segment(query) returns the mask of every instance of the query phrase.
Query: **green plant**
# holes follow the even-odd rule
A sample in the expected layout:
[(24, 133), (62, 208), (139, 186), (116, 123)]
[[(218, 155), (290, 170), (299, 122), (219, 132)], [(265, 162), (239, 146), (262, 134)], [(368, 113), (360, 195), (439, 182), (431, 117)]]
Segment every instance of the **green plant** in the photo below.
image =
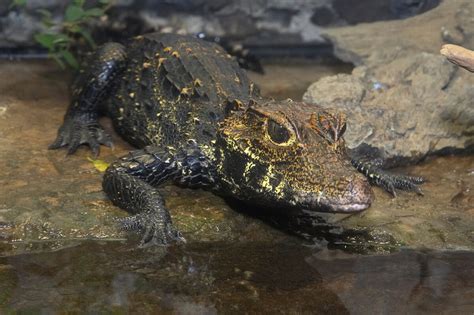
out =
[[(112, 0), (98, 0), (96, 7), (86, 8), (84, 6), (85, 0), (71, 0), (66, 7), (62, 21), (59, 22), (53, 21), (51, 12), (43, 9), (38, 10), (42, 17), (41, 21), (46, 31), (35, 34), (35, 39), (40, 45), (48, 49), (49, 56), (55, 60), (63, 69), (67, 65), (76, 69), (79, 67), (78, 59), (72, 51), (77, 42), (82, 39), (93, 49), (97, 46), (90, 33), (85, 26), (91, 21), (105, 15), (105, 12), (111, 5)], [(27, 0), (13, 0), (12, 6), (22, 7), (26, 5)]]

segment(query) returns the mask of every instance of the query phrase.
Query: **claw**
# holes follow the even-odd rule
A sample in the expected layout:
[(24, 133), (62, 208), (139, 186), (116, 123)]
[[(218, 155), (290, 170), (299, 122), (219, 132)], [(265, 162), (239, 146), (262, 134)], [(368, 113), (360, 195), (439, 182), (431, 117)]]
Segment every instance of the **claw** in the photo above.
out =
[(138, 247), (144, 248), (152, 246), (166, 246), (173, 242), (181, 243), (185, 243), (186, 241), (182, 234), (170, 224), (165, 224), (164, 226), (158, 222), (154, 222), (152, 217), (151, 219), (148, 214), (144, 213), (140, 213), (129, 217), (118, 220), (120, 226), (123, 230), (130, 231), (143, 232), (142, 238)]
[(96, 137), (97, 142), (112, 148), (113, 144), (111, 137), (106, 133), (102, 131), (104, 130), (98, 130)]
[(80, 144), (79, 141), (74, 141), (70, 144), (69, 144), (68, 148), (67, 155), (71, 155), (75, 153), (77, 150)]
[(381, 187), (394, 197), (396, 197), (396, 190), (414, 191), (419, 195), (423, 195), (421, 188), (417, 186), (422, 184), (426, 181), (423, 177), (400, 175), (390, 173), (382, 169), (383, 165), (383, 158), (379, 157), (378, 149), (364, 146), (359, 150), (370, 152), (370, 156), (361, 155), (360, 152), (355, 152), (355, 157), (351, 158), (351, 162), (356, 169), (367, 177), (371, 183)]
[(53, 143), (47, 148), (52, 149), (56, 149), (67, 146), (68, 147), (67, 156), (75, 153), (80, 145), (85, 144), (89, 145), (95, 158), (100, 154), (100, 145), (103, 144), (110, 147), (113, 145), (111, 138), (102, 128), (97, 122), (85, 121), (79, 118), (71, 118), (65, 120), (64, 124), (59, 128), (57, 137)]
[(388, 181), (381, 181), (381, 185), (384, 189), (385, 190), (389, 193), (395, 198), (397, 196), (395, 187), (392, 182)]
[(422, 196), (424, 196), (424, 193), (420, 187), (416, 186), (415, 186), (413, 190), (419, 195)]
[(91, 138), (89, 141), (89, 145), (90, 147), (94, 158), (97, 158), (99, 156), (100, 150), (100, 145), (98, 141), (94, 138)]
[(423, 195), (421, 188), (417, 186), (425, 182), (424, 178), (420, 177), (414, 177), (401, 175), (391, 174), (382, 170), (377, 169), (371, 171), (372, 176), (375, 180), (374, 179), (375, 184), (380, 186), (384, 188), (388, 192), (394, 196), (392, 197), (396, 197), (396, 189), (408, 191), (413, 191), (419, 195)]
[(62, 135), (58, 135), (56, 139), (53, 143), (48, 146), (48, 149), (52, 150), (53, 149), (57, 149), (62, 147), (65, 146), (64, 140)]

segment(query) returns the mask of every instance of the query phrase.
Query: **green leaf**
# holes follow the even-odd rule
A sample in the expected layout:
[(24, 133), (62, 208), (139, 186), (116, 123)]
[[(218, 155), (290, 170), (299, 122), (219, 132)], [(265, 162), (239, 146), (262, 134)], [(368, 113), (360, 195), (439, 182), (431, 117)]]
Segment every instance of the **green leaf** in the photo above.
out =
[(43, 18), (50, 18), (52, 17), (52, 13), (50, 11), (43, 9), (38, 9), (35, 11), (41, 14)]
[(83, 7), (85, 1), (83, 0), (74, 0), (73, 2), (76, 6)]
[(17, 7), (22, 7), (26, 5), (27, 0), (13, 0), (10, 5), (9, 7), (12, 8), (16, 6)]
[(50, 55), (62, 69), (65, 69), (66, 68), (64, 63), (59, 56), (55, 53), (51, 54)]
[(110, 0), (99, 0), (99, 3), (103, 5), (108, 5), (110, 2)]
[(48, 28), (52, 27), (55, 24), (52, 19), (52, 15), (50, 11), (43, 9), (39, 9), (35, 11), (41, 14), (42, 18), (41, 20), (42, 24)]
[(35, 11), (41, 14), (41, 23), (43, 23), (46, 27), (50, 27), (54, 25), (51, 12), (47, 11), (49, 10), (41, 9), (39, 9)]
[(69, 64), (72, 68), (77, 69), (79, 68), (79, 64), (77, 60), (73, 55), (72, 53), (66, 50), (63, 50), (59, 52), (60, 56), (65, 60), (67, 64)]
[(57, 44), (70, 42), (71, 40), (67, 35), (62, 33), (57, 33), (59, 34), (54, 34), (55, 36), (55, 38), (53, 42), (55, 45)]
[(82, 8), (82, 7), (75, 5), (71, 5), (67, 7), (65, 14), (65, 20), (69, 22), (72, 22), (77, 21), (83, 18), (84, 16), (84, 11)]
[(102, 9), (98, 8), (93, 8), (85, 11), (85, 15), (89, 17), (99, 17), (103, 16), (105, 12)]
[(40, 34), (36, 34), (34, 37), (37, 42), (44, 47), (50, 49), (48, 50), (53, 50), (54, 44), (54, 42), (57, 38), (57, 34), (43, 33), (38, 33)]

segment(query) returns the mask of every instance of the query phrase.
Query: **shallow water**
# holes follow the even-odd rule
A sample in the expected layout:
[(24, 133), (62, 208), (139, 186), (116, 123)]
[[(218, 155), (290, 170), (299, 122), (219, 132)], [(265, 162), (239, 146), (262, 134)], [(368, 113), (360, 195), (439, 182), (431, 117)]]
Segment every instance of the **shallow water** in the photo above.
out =
[(27, 254), (0, 259), (0, 303), (5, 311), (30, 311), (48, 313), (83, 312), (93, 313), (106, 311), (142, 313), (160, 312), (185, 314), (244, 313), (379, 314), (425, 313), (430, 314), (471, 314), (474, 310), (474, 252), (422, 252), (409, 250), (382, 256), (365, 256), (349, 255), (339, 251), (317, 250), (303, 246), (297, 241), (278, 242), (227, 242), (198, 243), (161, 249), (143, 250), (137, 249), (135, 244), (90, 242), (51, 253)]
[[(0, 168), (0, 312), (64, 313), (68, 312), (165, 313), (196, 314), (231, 313), (273, 313), (388, 314), (415, 313), (472, 314), (474, 310), (474, 252), (459, 249), (473, 249), (474, 235), (472, 228), (473, 209), (474, 161), (473, 156), (432, 158), (420, 165), (402, 169), (431, 179), (424, 187), (425, 197), (401, 193), (396, 200), (375, 189), (376, 201), (368, 211), (356, 216), (331, 216), (329, 224), (305, 217), (290, 220), (249, 216), (247, 211), (235, 212), (224, 200), (209, 193), (166, 186), (162, 189), (176, 224), (188, 239), (188, 244), (166, 248), (138, 249), (138, 238), (117, 231), (113, 219), (126, 213), (112, 206), (101, 191), (101, 174), (88, 159), (90, 152), (81, 148), (76, 155), (65, 158), (65, 152), (45, 150), (54, 137), (68, 101), (66, 77), (47, 62), (20, 63), (0, 63), (0, 158), (3, 162)], [(290, 65), (267, 65), (267, 76), (250, 74), (261, 85), (263, 94), (298, 99), (309, 84), (322, 76), (351, 70), (345, 65), (335, 66), (294, 64)], [(395, 230), (413, 239), (411, 250), (379, 234), (370, 235), (368, 243), (364, 230), (338, 231), (338, 226), (352, 220), (357, 227), (369, 223), (376, 227), (397, 226)], [(114, 134), (115, 150), (102, 149), (101, 158), (108, 163), (131, 149)], [(423, 246), (433, 248), (455, 248), (449, 251), (420, 250)], [(430, 234), (420, 234), (428, 221)], [(353, 252), (379, 252), (371, 255), (360, 255)], [(110, 132), (110, 121), (103, 121)]]

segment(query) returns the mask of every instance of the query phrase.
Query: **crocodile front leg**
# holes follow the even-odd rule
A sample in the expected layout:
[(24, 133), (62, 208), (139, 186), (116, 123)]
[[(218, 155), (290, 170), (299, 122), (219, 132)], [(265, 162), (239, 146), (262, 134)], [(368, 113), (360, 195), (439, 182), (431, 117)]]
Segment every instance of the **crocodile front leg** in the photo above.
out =
[(126, 54), (123, 46), (117, 43), (107, 43), (102, 46), (92, 55), (88, 59), (86, 63), (87, 68), (81, 71), (78, 76), (73, 85), (72, 93), (72, 100), (64, 118), (63, 125), (59, 128), (57, 138), (49, 147), (49, 149), (56, 149), (67, 146), (68, 148), (68, 154), (73, 154), (81, 144), (88, 144), (96, 157), (99, 153), (100, 143), (111, 147), (112, 143), (110, 137), (98, 123), (98, 117), (99, 105), (107, 93), (114, 79), (124, 68), (126, 61)]
[(396, 189), (408, 191), (413, 191), (420, 195), (424, 194), (419, 186), (425, 182), (425, 179), (421, 177), (395, 174), (389, 172), (383, 169), (383, 157), (379, 149), (366, 145), (361, 145), (350, 153), (352, 165), (360, 172), (366, 176), (371, 184), (378, 186), (382, 188), (394, 196), (396, 196)]
[(104, 176), (103, 189), (112, 201), (116, 205), (132, 214), (132, 216), (121, 220), (122, 227), (127, 230), (138, 230), (144, 232), (141, 243), (142, 247), (152, 245), (165, 245), (174, 241), (185, 241), (180, 233), (173, 227), (171, 217), (162, 197), (156, 188), (166, 180), (172, 180), (184, 186), (196, 188), (209, 188), (215, 185), (214, 169), (210, 162), (192, 141), (188, 147), (177, 152), (170, 149), (162, 149), (155, 146), (149, 146), (142, 150), (134, 151), (109, 166)]

